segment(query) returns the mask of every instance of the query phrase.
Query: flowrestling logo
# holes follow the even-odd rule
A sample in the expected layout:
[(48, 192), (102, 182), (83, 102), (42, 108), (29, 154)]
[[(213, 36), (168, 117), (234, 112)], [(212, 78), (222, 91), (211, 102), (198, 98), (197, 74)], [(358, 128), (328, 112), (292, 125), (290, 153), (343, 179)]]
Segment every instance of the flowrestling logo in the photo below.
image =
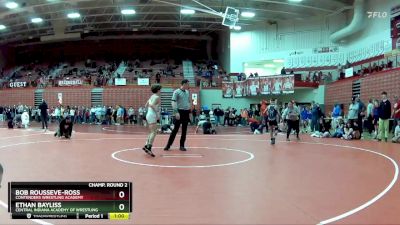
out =
[(368, 14), (368, 18), (385, 18), (389, 15), (388, 14), (387, 12), (376, 12), (368, 11), (367, 14)]

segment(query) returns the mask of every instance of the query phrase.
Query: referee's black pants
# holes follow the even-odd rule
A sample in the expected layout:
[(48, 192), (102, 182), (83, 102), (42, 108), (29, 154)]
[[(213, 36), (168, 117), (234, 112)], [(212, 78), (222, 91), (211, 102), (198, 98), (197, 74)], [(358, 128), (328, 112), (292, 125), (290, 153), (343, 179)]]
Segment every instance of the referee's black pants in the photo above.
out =
[(167, 145), (168, 149), (172, 145), (179, 130), (181, 123), (182, 125), (182, 129), (180, 143), (180, 147), (185, 147), (186, 136), (187, 132), (187, 127), (190, 120), (189, 116), (190, 112), (189, 110), (178, 110), (178, 111), (180, 115), (180, 120), (174, 119), (174, 128), (171, 134), (170, 135)]

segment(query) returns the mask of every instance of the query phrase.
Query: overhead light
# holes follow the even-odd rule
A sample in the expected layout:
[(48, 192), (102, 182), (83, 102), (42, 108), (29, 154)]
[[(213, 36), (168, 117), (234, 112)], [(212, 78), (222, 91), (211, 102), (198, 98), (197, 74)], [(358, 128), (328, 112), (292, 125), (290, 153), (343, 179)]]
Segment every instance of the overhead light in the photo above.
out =
[(195, 12), (195, 10), (191, 9), (181, 9), (180, 12), (182, 14), (189, 15), (190, 14), (194, 14)]
[(81, 15), (78, 13), (70, 13), (66, 16), (71, 19), (79, 18)]
[(131, 28), (133, 29), (131, 30), (135, 32), (139, 30), (138, 28)]
[(31, 21), (33, 23), (39, 23), (43, 22), (43, 19), (41, 18), (32, 18)]
[(197, 32), (197, 30), (198, 29), (194, 28), (190, 30), (193, 32)]
[(251, 18), (255, 16), (255, 13), (254, 12), (250, 12), (244, 11), (246, 12), (242, 12), (241, 15), (243, 17)]
[(7, 8), (12, 9), (18, 8), (19, 5), (15, 2), (7, 2), (5, 5)]
[(273, 62), (276, 63), (282, 63), (285, 61), (282, 59), (274, 59)]
[(238, 31), (241, 30), (241, 26), (234, 26), (233, 29)]
[(271, 64), (265, 64), (264, 67), (271, 68), (275, 67), (275, 65)]
[(288, 0), (291, 2), (301, 2), (303, 0)]
[(6, 26), (4, 25), (0, 25), (0, 30), (2, 30), (6, 29)]
[(125, 15), (131, 15), (136, 14), (136, 11), (133, 9), (125, 9), (121, 10), (121, 13)]

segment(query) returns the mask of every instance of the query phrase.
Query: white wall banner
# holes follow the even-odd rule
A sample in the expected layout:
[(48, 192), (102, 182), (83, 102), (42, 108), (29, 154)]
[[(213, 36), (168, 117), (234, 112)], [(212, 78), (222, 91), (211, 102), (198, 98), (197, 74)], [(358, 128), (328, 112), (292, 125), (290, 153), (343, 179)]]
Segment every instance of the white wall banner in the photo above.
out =
[(10, 82), (9, 85), (10, 88), (18, 88), (25, 87), (27, 86), (27, 82)]
[(138, 85), (143, 86), (149, 86), (150, 82), (149, 83), (149, 78), (138, 78)]
[(125, 86), (126, 84), (126, 78), (115, 78), (115, 85), (118, 86)]

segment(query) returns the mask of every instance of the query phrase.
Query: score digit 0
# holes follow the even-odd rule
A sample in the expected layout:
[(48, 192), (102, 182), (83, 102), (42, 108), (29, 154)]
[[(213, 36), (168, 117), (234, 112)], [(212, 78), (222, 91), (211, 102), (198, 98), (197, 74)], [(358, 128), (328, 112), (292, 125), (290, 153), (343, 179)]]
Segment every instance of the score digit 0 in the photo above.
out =
[(125, 196), (125, 193), (122, 191), (119, 192), (119, 197), (122, 198), (126, 197)]

